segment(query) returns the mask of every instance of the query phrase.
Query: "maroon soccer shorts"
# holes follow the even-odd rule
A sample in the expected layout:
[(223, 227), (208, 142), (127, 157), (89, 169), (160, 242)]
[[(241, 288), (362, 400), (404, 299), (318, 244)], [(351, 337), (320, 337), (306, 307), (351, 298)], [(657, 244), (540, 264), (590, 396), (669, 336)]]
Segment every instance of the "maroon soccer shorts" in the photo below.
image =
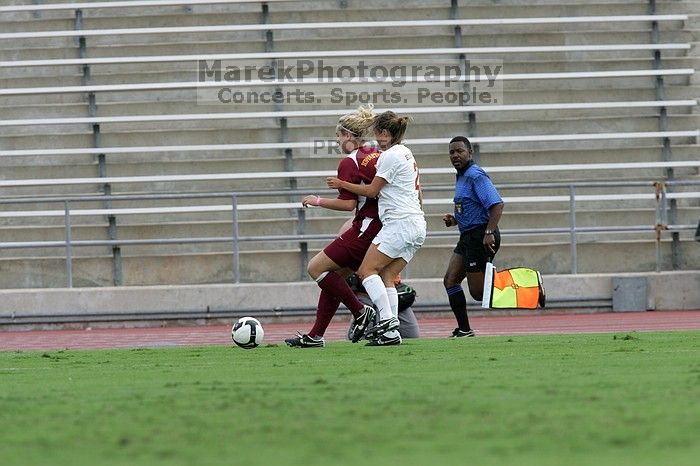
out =
[(340, 235), (322, 251), (334, 262), (341, 267), (347, 267), (355, 271), (358, 269), (372, 241), (381, 228), (382, 224), (378, 219), (373, 219), (362, 233), (361, 229), (361, 225), (356, 222), (347, 230)]

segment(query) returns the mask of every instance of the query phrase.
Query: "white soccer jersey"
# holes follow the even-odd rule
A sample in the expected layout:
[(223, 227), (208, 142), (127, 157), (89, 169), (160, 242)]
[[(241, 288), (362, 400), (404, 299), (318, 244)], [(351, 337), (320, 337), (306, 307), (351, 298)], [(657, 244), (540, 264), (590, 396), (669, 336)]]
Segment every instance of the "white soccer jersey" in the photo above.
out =
[(376, 165), (377, 171), (376, 175), (387, 181), (386, 185), (381, 189), (379, 197), (379, 214), (381, 222), (417, 215), (423, 215), (419, 199), (419, 185), (418, 168), (412, 153), (405, 145), (397, 144), (383, 152)]

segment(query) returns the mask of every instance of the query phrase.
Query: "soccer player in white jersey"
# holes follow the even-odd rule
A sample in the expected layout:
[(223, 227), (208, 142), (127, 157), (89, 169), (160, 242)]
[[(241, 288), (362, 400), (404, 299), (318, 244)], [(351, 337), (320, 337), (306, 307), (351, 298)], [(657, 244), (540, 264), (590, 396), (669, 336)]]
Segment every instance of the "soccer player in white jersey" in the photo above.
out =
[[(365, 331), (374, 321), (375, 311), (371, 306), (367, 306), (360, 302), (344, 279), (350, 272), (358, 269), (371, 242), (382, 226), (379, 217), (377, 200), (373, 198), (360, 199), (358, 195), (340, 189), (337, 199), (323, 198), (316, 195), (308, 195), (302, 200), (303, 207), (314, 206), (343, 211), (355, 210), (356, 214), (352, 222), (340, 232), (337, 238), (311, 259), (308, 265), (308, 273), (317, 283), (321, 290), (314, 325), (308, 334), (299, 334), (284, 341), (291, 347), (304, 348), (325, 347), (324, 334), (341, 302), (347, 307), (354, 316), (352, 335), (351, 339), (356, 342), (363, 336)], [(336, 135), (340, 150), (346, 155), (338, 165), (338, 178), (351, 182), (360, 182), (371, 183), (376, 172), (375, 166), (380, 156), (380, 152), (376, 148), (364, 143), (364, 136), (372, 127), (375, 116), (371, 106), (361, 107), (356, 111), (345, 115), (340, 118), (336, 127)]]
[(367, 185), (352, 184), (332, 176), (326, 180), (330, 188), (343, 189), (370, 198), (379, 196), (379, 215), (383, 227), (374, 239), (357, 272), (365, 289), (378, 309), (379, 321), (377, 325), (367, 330), (366, 335), (370, 346), (401, 344), (401, 338), (396, 330), (399, 326), (398, 313), (398, 297), (393, 280), (404, 268), (424, 242), (426, 234), (426, 224), (423, 213), (418, 168), (411, 150), (401, 143), (409, 120), (405, 115), (401, 117), (388, 110), (376, 117), (373, 127), (375, 137), (383, 152), (377, 163), (377, 172), (371, 184)]

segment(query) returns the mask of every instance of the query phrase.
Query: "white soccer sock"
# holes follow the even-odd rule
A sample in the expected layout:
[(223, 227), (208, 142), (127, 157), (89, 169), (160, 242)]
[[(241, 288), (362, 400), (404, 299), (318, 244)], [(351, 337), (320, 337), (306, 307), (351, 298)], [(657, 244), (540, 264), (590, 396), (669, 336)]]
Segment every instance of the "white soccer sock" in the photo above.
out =
[(394, 317), (398, 317), (398, 294), (395, 287), (388, 288), (387, 286), (386, 290), (387, 294), (389, 300), (392, 313)]
[[(398, 318), (398, 295), (397, 291), (395, 287), (385, 288), (389, 299), (391, 309), (393, 316)], [(385, 335), (388, 338), (394, 338), (401, 335), (398, 330), (391, 330), (393, 331), (386, 332)]]
[(391, 306), (387, 292), (387, 291), (381, 278), (376, 274), (374, 274), (369, 276), (362, 281), (362, 284), (370, 298), (377, 307), (380, 321), (391, 319), (393, 315), (391, 310)]

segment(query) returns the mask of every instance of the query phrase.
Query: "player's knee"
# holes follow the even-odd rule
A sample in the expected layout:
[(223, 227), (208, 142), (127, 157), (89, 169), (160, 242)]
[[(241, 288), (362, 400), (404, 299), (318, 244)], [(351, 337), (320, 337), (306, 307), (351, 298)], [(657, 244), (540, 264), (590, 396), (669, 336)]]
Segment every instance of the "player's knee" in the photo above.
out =
[(361, 282), (367, 278), (368, 276), (372, 275), (371, 270), (370, 272), (367, 268), (363, 268), (362, 266), (357, 270), (356, 274)]
[(456, 285), (455, 284), (454, 281), (449, 275), (444, 275), (446, 276), (442, 277), (442, 285), (446, 288), (444, 289), (451, 288)]
[(457, 282), (455, 278), (452, 276), (448, 274), (446, 274), (443, 278), (443, 284), (446, 290), (447, 289), (452, 288), (452, 287), (460, 284), (460, 282)]
[(357, 275), (361, 281), (365, 280), (367, 278), (372, 275), (379, 275), (379, 271), (374, 268), (370, 266), (367, 266), (361, 265), (359, 269), (357, 271)]
[(307, 267), (307, 272), (311, 278), (315, 280), (319, 275), (323, 272), (315, 261), (310, 261)]
[(396, 274), (388, 273), (381, 273), (379, 277), (383, 280), (382, 281), (387, 288), (395, 286), (395, 282)]

